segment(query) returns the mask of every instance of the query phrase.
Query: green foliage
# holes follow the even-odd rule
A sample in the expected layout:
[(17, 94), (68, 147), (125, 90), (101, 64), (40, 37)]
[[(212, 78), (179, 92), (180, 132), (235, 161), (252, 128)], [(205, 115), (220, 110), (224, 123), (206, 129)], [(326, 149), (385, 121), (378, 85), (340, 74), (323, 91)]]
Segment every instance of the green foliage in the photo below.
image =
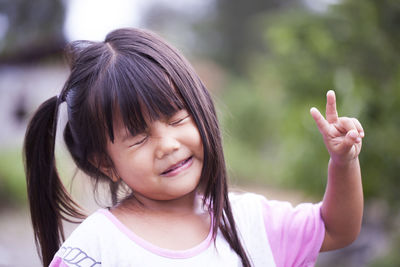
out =
[(21, 204), (26, 202), (26, 186), (24, 170), (22, 160), (22, 150), (15, 148), (10, 149), (2, 149), (0, 155), (0, 199), (3, 203), (1, 205), (17, 203), (17, 204)]
[(60, 0), (38, 0), (34, 1), (24, 0), (2, 0), (0, 3), (0, 16), (5, 19), (5, 33), (4, 37), (0, 38), (0, 61), (2, 63), (18, 59), (19, 60), (36, 58), (40, 58), (40, 56), (62, 50), (65, 44), (65, 39), (63, 34), (64, 14), (64, 1)]
[(273, 14), (289, 7), (297, 6), (301, 5), (300, 1), (292, 0), (254, 0), (250, 1), (234, 0), (215, 0), (215, 14), (212, 11), (206, 21), (203, 25), (207, 25), (206, 29), (200, 30), (200, 35), (207, 35), (203, 37), (206, 41), (209, 49), (205, 53), (211, 54), (213, 58), (225, 67), (229, 68), (230, 71), (237, 74), (245, 71), (245, 65), (242, 63), (246, 60), (249, 51), (253, 51), (260, 48), (261, 39), (259, 33), (261, 28), (254, 23), (261, 14)]
[[(251, 175), (270, 178), (282, 184), (291, 185), (315, 194), (322, 194), (326, 177), (326, 169), (329, 156), (324, 147), (322, 139), (309, 113), (309, 109), (314, 106), (325, 112), (325, 91), (332, 89), (336, 90), (339, 115), (358, 118), (363, 125), (366, 135), (360, 157), (366, 197), (382, 197), (395, 206), (400, 205), (400, 199), (397, 192), (400, 187), (400, 180), (397, 176), (400, 170), (400, 146), (396, 145), (400, 130), (400, 32), (400, 4), (396, 1), (343, 1), (333, 6), (325, 13), (313, 13), (302, 10), (291, 9), (259, 17), (256, 22), (258, 27), (264, 29), (260, 33), (264, 41), (264, 49), (248, 53), (246, 77), (240, 83), (237, 79), (227, 86), (223, 96), (224, 101), (233, 115), (230, 117), (223, 117), (224, 126), (229, 129), (229, 135), (225, 138), (228, 161), (233, 173), (245, 174), (246, 167), (240, 166), (238, 159), (242, 153), (246, 156), (242, 163), (251, 165), (262, 164), (252, 167)], [(232, 145), (238, 141), (241, 145)]]
[(225, 90), (223, 97), (223, 102), (227, 105), (227, 109), (222, 110), (220, 118), (223, 124), (226, 155), (229, 166), (232, 166), (232, 175), (239, 177), (246, 177), (251, 180), (257, 181), (262, 177), (260, 173), (272, 175), (268, 170), (271, 170), (270, 165), (274, 163), (274, 157), (271, 157), (271, 152), (276, 150), (275, 125), (276, 116), (273, 109), (274, 103), (269, 103), (272, 105), (265, 105), (269, 93), (275, 93), (280, 91), (270, 91), (260, 90), (255, 87), (249, 87), (238, 79), (232, 81), (229, 90)]

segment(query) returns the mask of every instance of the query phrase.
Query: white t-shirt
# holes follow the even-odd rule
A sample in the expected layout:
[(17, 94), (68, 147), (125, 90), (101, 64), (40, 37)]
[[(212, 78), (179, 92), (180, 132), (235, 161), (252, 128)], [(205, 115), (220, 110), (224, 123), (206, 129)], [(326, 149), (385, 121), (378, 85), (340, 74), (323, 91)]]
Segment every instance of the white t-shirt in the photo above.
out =
[[(212, 228), (205, 240), (191, 249), (178, 251), (161, 248), (152, 244), (138, 236), (124, 225), (111, 213), (105, 209), (100, 209), (79, 225), (58, 251), (50, 265), (51, 267), (62, 266), (130, 266), (151, 267), (155, 266), (176, 267), (184, 266), (201, 267), (242, 266), (241, 261), (237, 254), (232, 250), (220, 231), (217, 235), (215, 245), (212, 239)], [(259, 195), (253, 194), (238, 194), (230, 193), (229, 197), (239, 235), (251, 261), (253, 266), (257, 267), (272, 266), (313, 266), (315, 262), (325, 234), (324, 225), (320, 215), (320, 204), (302, 204), (294, 208), (288, 202), (270, 201)]]

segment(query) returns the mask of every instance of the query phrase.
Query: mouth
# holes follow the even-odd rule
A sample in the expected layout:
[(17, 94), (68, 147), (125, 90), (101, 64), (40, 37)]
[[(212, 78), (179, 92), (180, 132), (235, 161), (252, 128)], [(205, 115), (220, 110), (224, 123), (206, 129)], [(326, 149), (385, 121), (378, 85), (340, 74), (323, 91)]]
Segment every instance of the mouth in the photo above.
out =
[(161, 176), (171, 177), (176, 175), (182, 171), (190, 167), (193, 162), (193, 156), (190, 156), (190, 157), (175, 164), (171, 166), (163, 172), (162, 171)]

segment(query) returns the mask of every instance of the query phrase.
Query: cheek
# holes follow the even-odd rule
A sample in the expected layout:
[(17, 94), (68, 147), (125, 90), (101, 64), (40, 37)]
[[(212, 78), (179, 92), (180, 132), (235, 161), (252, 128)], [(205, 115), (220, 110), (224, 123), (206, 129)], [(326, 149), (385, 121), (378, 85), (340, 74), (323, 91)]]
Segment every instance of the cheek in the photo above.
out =
[(204, 155), (203, 157), (204, 152), (202, 140), (199, 131), (196, 129), (198, 128), (195, 128), (192, 133), (193, 143), (193, 147), (195, 148), (197, 155), (200, 159), (203, 159)]
[(130, 179), (134, 179), (136, 177), (141, 177), (147, 174), (151, 171), (151, 165), (152, 161), (148, 153), (131, 153), (122, 153), (117, 155), (116, 159), (115, 166), (122, 178)]

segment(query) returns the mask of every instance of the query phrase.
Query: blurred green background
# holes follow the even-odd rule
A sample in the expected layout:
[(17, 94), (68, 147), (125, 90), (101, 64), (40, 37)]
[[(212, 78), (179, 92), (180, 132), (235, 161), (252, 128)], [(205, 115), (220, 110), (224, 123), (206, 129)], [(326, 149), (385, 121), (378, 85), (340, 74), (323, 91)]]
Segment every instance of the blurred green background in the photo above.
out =
[[(188, 57), (214, 96), (223, 128), (225, 152), (232, 183), (239, 186), (265, 187), (298, 192), (310, 199), (322, 199), (326, 182), (326, 173), (329, 156), (309, 111), (313, 105), (324, 112), (327, 90), (336, 90), (339, 115), (359, 118), (366, 132), (360, 157), (366, 205), (363, 230), (357, 241), (347, 249), (321, 254), (317, 266), (400, 266), (400, 177), (400, 146), (397, 142), (400, 132), (400, 0), (373, 0), (357, 1), (335, 0), (301, 1), (257, 0), (247, 1), (233, 0), (181, 1), (173, 2), (153, 0), (138, 6), (131, 14), (140, 14), (140, 20), (133, 20), (125, 25), (143, 27), (158, 32)], [(0, 138), (0, 214), (7, 214), (10, 210), (21, 209), (26, 213), (26, 192), (21, 155), (21, 145), (25, 127), (30, 115), (40, 103), (60, 90), (68, 72), (62, 54), (65, 43), (78, 37), (66, 33), (65, 19), (73, 15), (67, 1), (43, 0), (33, 2), (26, 0), (6, 0), (0, 2), (0, 91), (2, 111), (0, 116), (2, 127)], [(0, 265), (2, 255), (0, 242)], [(92, 12), (96, 12), (96, 7), (92, 6)]]

